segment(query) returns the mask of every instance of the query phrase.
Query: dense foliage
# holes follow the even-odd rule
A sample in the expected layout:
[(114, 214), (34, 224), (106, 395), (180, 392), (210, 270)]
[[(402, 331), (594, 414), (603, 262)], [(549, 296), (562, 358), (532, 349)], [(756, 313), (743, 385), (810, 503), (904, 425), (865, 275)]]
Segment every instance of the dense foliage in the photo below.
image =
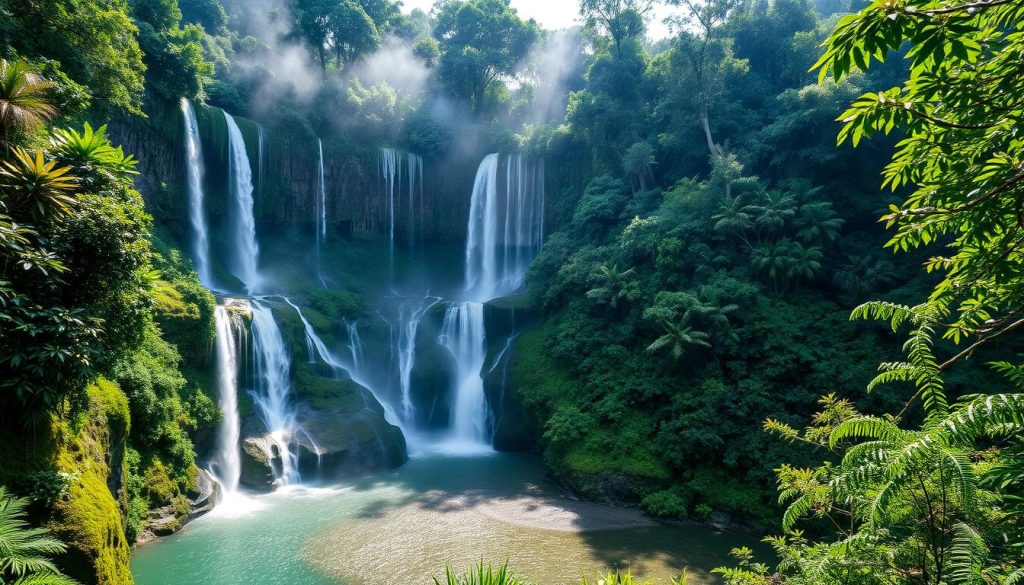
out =
[[(158, 507), (182, 517), (198, 473), (195, 445), (220, 415), (206, 394), (214, 301), (172, 242), (157, 238), (135, 183), (180, 204), (156, 177), (138, 177), (135, 159), (110, 141), (103, 120), (128, 129), (124, 136), (173, 135), (162, 116), (185, 98), (256, 118), (297, 143), (334, 132), (352, 146), (398, 145), (439, 159), (463, 151), (521, 151), (547, 160), (550, 234), (530, 273), (529, 305), (538, 323), (515, 339), (510, 381), (529, 436), (556, 480), (588, 496), (641, 503), (653, 516), (766, 526), (778, 521), (771, 484), (780, 486), (783, 536), (769, 539), (783, 561), (776, 569), (738, 549), (738, 566), (719, 571), (729, 583), (1013, 583), (1022, 581), (1022, 366), (1016, 357), (1024, 300), (1020, 255), (1024, 174), (1020, 138), (1024, 7), (1011, 0), (878, 0), (858, 9), (845, 0), (666, 0), (681, 11), (670, 38), (652, 43), (646, 35), (654, 0), (581, 0), (581, 28), (558, 36), (521, 17), (509, 0), (438, 0), (432, 11), (404, 13), (394, 0), (289, 0), (264, 13), (239, 0), (0, 0), (0, 424), (33, 437), (3, 459), (0, 481), (38, 502), (74, 547), (92, 547), (108, 530), (122, 531), (121, 562)], [(363, 301), (346, 292), (309, 296), (323, 314), (359, 314)], [(480, 566), (465, 575), (448, 572), (447, 583), (517, 582), (506, 569)], [(124, 485), (114, 497), (106, 482), (123, 466)], [(86, 454), (112, 468), (85, 470)], [(128, 568), (106, 566), (93, 572), (123, 576)], [(0, 555), (0, 579), (16, 572)], [(887, 245), (877, 224), (879, 215), (892, 233)], [(0, 492), (0, 507), (23, 505)], [(382, 54), (392, 75), (371, 63)], [(62, 552), (47, 540), (42, 553)]]

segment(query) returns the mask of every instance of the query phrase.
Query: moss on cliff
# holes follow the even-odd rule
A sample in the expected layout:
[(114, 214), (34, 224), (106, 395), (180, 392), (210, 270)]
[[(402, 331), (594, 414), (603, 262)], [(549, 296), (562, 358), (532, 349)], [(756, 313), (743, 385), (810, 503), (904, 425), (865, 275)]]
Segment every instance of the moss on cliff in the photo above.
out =
[(653, 423), (640, 412), (628, 408), (614, 414), (601, 412), (596, 409), (584, 411), (574, 405), (585, 403), (581, 398), (584, 389), (545, 348), (545, 333), (542, 327), (523, 333), (515, 343), (509, 392), (514, 392), (530, 424), (543, 429), (545, 463), (555, 477), (581, 492), (594, 497), (611, 497), (615, 499), (637, 500), (669, 479), (672, 475), (652, 448)]
[(114, 383), (102, 379), (87, 389), (88, 407), (69, 424), (57, 426), (65, 441), (56, 456), (56, 469), (73, 477), (67, 497), (58, 501), (51, 527), (69, 546), (68, 552), (59, 559), (60, 564), (70, 576), (86, 584), (109, 585), (127, 585), (134, 582), (129, 567), (130, 551), (116, 494), (124, 481), (124, 451), (130, 420), (127, 398)]

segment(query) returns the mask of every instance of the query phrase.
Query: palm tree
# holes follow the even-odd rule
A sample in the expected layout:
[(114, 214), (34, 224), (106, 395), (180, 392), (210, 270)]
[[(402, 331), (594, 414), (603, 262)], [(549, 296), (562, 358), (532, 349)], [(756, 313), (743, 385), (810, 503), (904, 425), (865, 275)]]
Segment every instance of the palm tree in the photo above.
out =
[(823, 253), (820, 247), (814, 246), (806, 247), (798, 242), (793, 242), (790, 247), (790, 254), (791, 262), (787, 270), (787, 276), (795, 280), (805, 279), (812, 280), (820, 270), (822, 266)]
[(617, 265), (602, 264), (594, 274), (594, 279), (600, 284), (586, 293), (587, 297), (607, 304), (612, 308), (617, 308), (619, 301), (629, 298), (631, 281), (629, 277), (635, 272), (633, 268), (620, 272)]
[(65, 544), (51, 537), (48, 530), (41, 528), (31, 528), (24, 519), (29, 501), (24, 498), (17, 498), (9, 495), (4, 487), (0, 486), (0, 582), (18, 585), (73, 585), (77, 582), (62, 574), (52, 562), (49, 557), (63, 553), (67, 548)]
[(685, 352), (688, 347), (701, 347), (710, 348), (709, 334), (693, 329), (690, 325), (691, 314), (688, 310), (676, 325), (668, 320), (663, 321), (662, 325), (666, 333), (660, 337), (647, 347), (647, 351), (653, 353), (668, 348), (673, 359), (677, 361)]
[(891, 281), (895, 277), (892, 263), (867, 255), (860, 256), (854, 255), (848, 257), (847, 262), (836, 271), (833, 277), (833, 284), (847, 294), (858, 295), (877, 290)]
[(790, 270), (794, 263), (793, 242), (786, 238), (764, 244), (754, 248), (751, 258), (752, 266), (758, 271), (768, 276), (772, 284), (772, 289), (778, 293), (779, 281), (790, 275)]
[(793, 217), (796, 212), (796, 201), (793, 196), (782, 191), (774, 190), (770, 191), (763, 191), (757, 204), (751, 206), (751, 210), (755, 212), (756, 216), (754, 222), (757, 227), (767, 233), (775, 232), (783, 228), (787, 220)]
[(653, 149), (648, 142), (641, 141), (634, 144), (627, 150), (623, 158), (622, 163), (623, 169), (626, 175), (639, 184), (639, 190), (643, 191), (647, 189), (648, 181), (653, 182), (653, 173), (652, 168), (656, 163)]
[(713, 231), (720, 233), (729, 233), (741, 239), (749, 246), (749, 242), (744, 234), (754, 227), (751, 207), (744, 203), (741, 196), (724, 199), (717, 213), (711, 217), (714, 222)]
[(839, 234), (839, 230), (845, 222), (840, 218), (836, 217), (830, 202), (819, 201), (801, 205), (795, 223), (798, 229), (797, 238), (807, 243), (818, 243), (835, 241)]
[(0, 58), (0, 142), (8, 146), (14, 137), (20, 134), (31, 131), (56, 116), (57, 110), (49, 100), (47, 94), (54, 84), (39, 77), (25, 61), (10, 61)]

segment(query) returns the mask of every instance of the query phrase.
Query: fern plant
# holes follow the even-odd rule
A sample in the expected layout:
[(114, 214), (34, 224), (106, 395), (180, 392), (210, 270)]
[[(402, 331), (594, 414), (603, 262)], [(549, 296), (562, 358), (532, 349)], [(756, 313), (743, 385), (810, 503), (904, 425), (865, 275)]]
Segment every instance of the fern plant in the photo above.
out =
[(28, 500), (9, 495), (4, 487), (0, 486), (0, 583), (11, 583), (15, 585), (75, 585), (75, 581), (63, 575), (49, 558), (62, 553), (66, 550), (66, 545), (50, 536), (47, 530), (40, 528), (31, 528), (25, 520)]

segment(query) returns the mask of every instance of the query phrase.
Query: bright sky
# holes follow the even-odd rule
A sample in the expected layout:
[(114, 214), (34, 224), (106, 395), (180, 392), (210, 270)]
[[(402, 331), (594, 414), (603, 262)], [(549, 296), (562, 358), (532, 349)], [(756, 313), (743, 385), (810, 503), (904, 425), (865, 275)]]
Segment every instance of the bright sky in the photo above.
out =
[[(523, 18), (534, 18), (545, 29), (553, 30), (565, 28), (578, 24), (579, 14), (578, 15), (579, 3), (575, 0), (511, 0), (511, 4)], [(670, 34), (667, 27), (663, 22), (665, 17), (675, 13), (673, 9), (659, 5), (655, 8), (653, 16), (650, 20), (648, 36), (655, 40), (663, 38)], [(408, 12), (416, 8), (429, 12), (434, 4), (434, 0), (404, 0), (404, 10)]]

